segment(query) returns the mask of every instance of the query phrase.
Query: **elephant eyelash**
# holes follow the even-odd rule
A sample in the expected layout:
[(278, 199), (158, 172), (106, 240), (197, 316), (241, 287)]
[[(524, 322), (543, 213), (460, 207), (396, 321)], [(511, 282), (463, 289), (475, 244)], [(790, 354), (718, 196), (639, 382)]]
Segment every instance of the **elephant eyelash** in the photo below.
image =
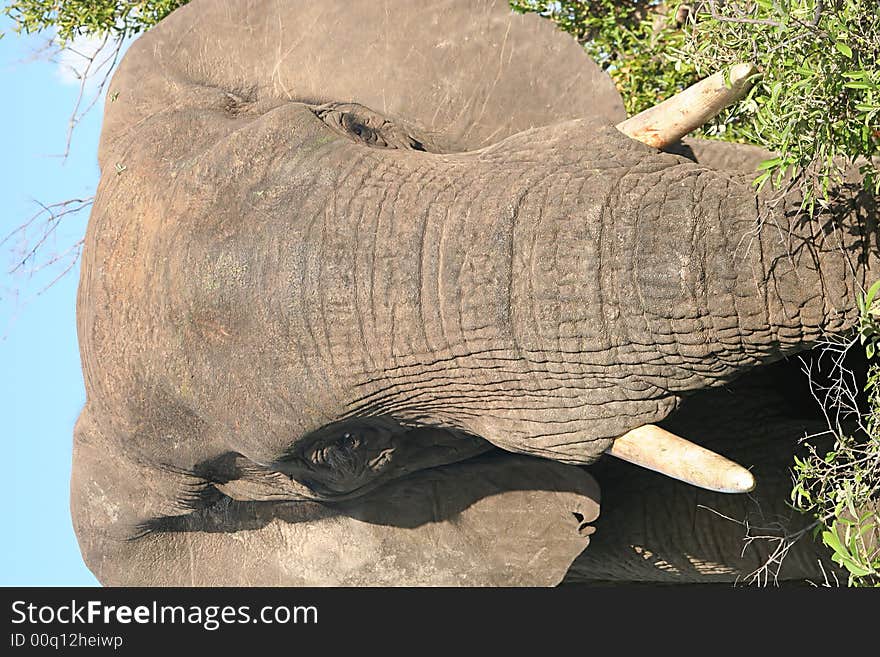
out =
[(211, 506), (217, 502), (223, 495), (210, 481), (199, 481), (197, 482), (187, 483), (182, 490), (175, 498), (174, 502), (176, 506), (192, 511), (196, 511)]
[(173, 508), (189, 512), (181, 515), (169, 515), (150, 519), (137, 525), (136, 530), (127, 540), (134, 541), (157, 532), (182, 531), (189, 516), (209, 508), (229, 498), (215, 488), (212, 482), (204, 481), (198, 481), (186, 484), (173, 500)]
[(204, 473), (168, 464), (162, 464), (158, 468), (165, 472), (176, 475), (185, 479), (179, 487), (179, 491), (173, 499), (173, 506), (189, 510), (199, 510), (211, 505), (223, 494), (214, 487), (214, 481)]

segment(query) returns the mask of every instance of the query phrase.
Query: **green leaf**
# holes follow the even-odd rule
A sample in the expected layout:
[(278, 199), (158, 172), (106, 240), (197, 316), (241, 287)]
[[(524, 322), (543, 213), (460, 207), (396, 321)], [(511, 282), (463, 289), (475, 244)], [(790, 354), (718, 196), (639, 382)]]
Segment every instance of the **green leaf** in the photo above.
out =
[(782, 81), (780, 80), (775, 83), (772, 88), (769, 103), (774, 104), (778, 101), (783, 87)]
[(865, 296), (863, 303), (866, 309), (870, 309), (878, 292), (880, 292), (880, 280), (873, 283), (869, 288)]
[(839, 42), (835, 42), (835, 46), (838, 51), (847, 58), (852, 59), (853, 55), (852, 49), (846, 44), (842, 42), (838, 41)]
[(831, 530), (827, 530), (822, 532), (822, 539), (824, 544), (831, 548), (835, 555), (843, 554), (843, 548), (835, 531)]
[(843, 559), (843, 564), (846, 569), (852, 574), (858, 577), (863, 577), (871, 574), (873, 572), (867, 569), (860, 565), (849, 559)]
[(771, 171), (764, 171), (752, 182), (759, 192), (763, 187), (766, 182), (770, 177), (772, 173)]
[(776, 168), (784, 161), (782, 157), (777, 157), (765, 160), (760, 163), (757, 168), (760, 171)]

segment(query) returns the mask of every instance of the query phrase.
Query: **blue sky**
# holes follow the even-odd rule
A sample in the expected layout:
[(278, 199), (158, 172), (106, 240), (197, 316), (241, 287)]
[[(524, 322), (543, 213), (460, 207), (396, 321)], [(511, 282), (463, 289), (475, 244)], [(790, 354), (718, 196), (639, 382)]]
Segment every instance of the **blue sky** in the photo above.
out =
[[(72, 430), (85, 399), (76, 336), (75, 301), (79, 272), (78, 266), (43, 293), (39, 292), (64, 269), (64, 261), (32, 274), (8, 271), (18, 262), (15, 251), (39, 238), (36, 229), (24, 240), (12, 239), (0, 248), (0, 439), (7, 462), (0, 478), (0, 512), (3, 530), (0, 545), (0, 585), (97, 585), (97, 581), (84, 565), (72, 529), (69, 511), (69, 488)], [(0, 70), (5, 101), (0, 104), (2, 132), (0, 195), (4, 202), (0, 222), (0, 240), (39, 209), (36, 200), (45, 204), (92, 195), (99, 179), (96, 155), (102, 110), (100, 101), (75, 129), (68, 159), (56, 157), (65, 150), (67, 126), (79, 89), (65, 62), (53, 62), (35, 53), (46, 43), (47, 36), (22, 37), (11, 32), (9, 19), (0, 18)], [(23, 269), (29, 269), (68, 249), (83, 236), (88, 213), (83, 213), (61, 219), (55, 236), (41, 247), (38, 259)]]

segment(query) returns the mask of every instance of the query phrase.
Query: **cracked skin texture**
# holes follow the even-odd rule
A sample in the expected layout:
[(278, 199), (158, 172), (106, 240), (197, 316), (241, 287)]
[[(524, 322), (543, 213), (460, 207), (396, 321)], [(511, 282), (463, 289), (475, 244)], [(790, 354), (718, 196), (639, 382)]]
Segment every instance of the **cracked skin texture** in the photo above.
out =
[(740, 157), (727, 151), (695, 161), (636, 143), (614, 130), (623, 106), (609, 81), (571, 39), (536, 17), (512, 15), (503, 2), (390, 3), (384, 15), (371, 3), (196, 2), (175, 12), (133, 44), (112, 81), (98, 155), (103, 175), (88, 228), (78, 303), (78, 326), (88, 400), (75, 430), (72, 511), (84, 558), (102, 582), (112, 584), (556, 584), (588, 541), (588, 524), (598, 516), (598, 488), (586, 470), (618, 434), (669, 415), (689, 393), (726, 383), (747, 369), (803, 349), (823, 333), (851, 323), (853, 292), (870, 268), (852, 254), (863, 254), (864, 216), (851, 212), (843, 229), (823, 230), (789, 212), (798, 199), (786, 199), (772, 211), (773, 230), (747, 240), (764, 205), (729, 163)]

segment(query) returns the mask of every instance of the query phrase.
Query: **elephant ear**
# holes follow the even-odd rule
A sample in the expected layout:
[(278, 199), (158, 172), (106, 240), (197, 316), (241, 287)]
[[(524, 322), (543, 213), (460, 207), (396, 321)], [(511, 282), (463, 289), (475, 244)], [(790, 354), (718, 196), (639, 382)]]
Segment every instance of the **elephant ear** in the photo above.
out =
[(539, 16), (513, 13), (506, 0), (443, 0), (431, 3), (408, 0), (360, 0), (279, 3), (272, 0), (196, 0), (174, 12), (131, 46), (139, 55), (126, 57), (114, 80), (111, 91), (121, 91), (126, 102), (107, 104), (104, 142), (171, 106), (195, 101), (208, 87), (227, 91), (232, 103), (274, 100), (285, 101), (358, 103), (420, 129), (438, 148), (457, 152), (485, 147), (523, 130), (574, 118), (597, 117), (614, 123), (626, 118), (621, 99), (612, 82), (573, 39)]

